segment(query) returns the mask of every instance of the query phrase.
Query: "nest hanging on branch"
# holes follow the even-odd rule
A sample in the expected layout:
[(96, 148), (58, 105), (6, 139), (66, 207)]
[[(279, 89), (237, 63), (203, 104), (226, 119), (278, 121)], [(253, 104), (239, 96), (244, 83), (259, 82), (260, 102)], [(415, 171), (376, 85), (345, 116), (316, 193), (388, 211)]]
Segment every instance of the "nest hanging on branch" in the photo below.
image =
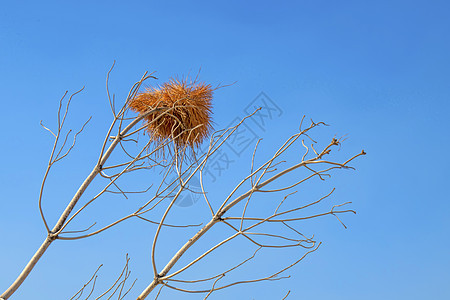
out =
[(151, 139), (160, 144), (168, 139), (172, 139), (178, 149), (182, 149), (187, 146), (193, 148), (199, 146), (208, 135), (212, 129), (211, 119), (212, 99), (214, 90), (211, 85), (194, 81), (188, 82), (187, 79), (180, 80), (172, 78), (167, 82), (156, 88), (152, 87), (146, 89), (146, 91), (139, 94), (127, 104), (134, 111), (138, 113), (143, 113), (155, 108), (167, 108), (146, 117), (147, 129)]

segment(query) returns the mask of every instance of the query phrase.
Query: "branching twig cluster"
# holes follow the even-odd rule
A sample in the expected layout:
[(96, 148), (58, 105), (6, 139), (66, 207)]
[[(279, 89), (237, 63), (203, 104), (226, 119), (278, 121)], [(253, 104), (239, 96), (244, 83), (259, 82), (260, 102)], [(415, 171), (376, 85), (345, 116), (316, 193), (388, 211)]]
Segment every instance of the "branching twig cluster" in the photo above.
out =
[[(131, 273), (129, 269), (129, 259), (127, 254), (126, 258), (126, 262), (124, 267), (114, 283), (104, 292), (94, 299), (96, 300), (105, 299), (115, 299), (120, 300), (125, 299), (125, 297), (130, 291), (133, 287), (137, 279), (134, 280), (129, 287), (125, 288), (128, 279)], [(82, 299), (86, 300), (90, 299), (93, 294), (95, 289), (96, 281), (98, 277), (97, 273), (103, 265), (100, 265), (89, 280), (89, 281), (85, 283), (81, 289), (73, 296), (68, 300), (75, 300)], [(88, 287), (90, 287), (90, 291), (85, 298), (81, 298)]]
[[(228, 139), (236, 127), (221, 132), (219, 136), (212, 137), (208, 151), (198, 161), (198, 166), (184, 182), (184, 185), (191, 178), (194, 172), (200, 172), (202, 193), (206, 204), (211, 212), (211, 220), (206, 224), (179, 249), (172, 258), (161, 271), (157, 271), (155, 260), (156, 246), (162, 225), (179, 193), (174, 198), (168, 206), (155, 235), (152, 250), (152, 262), (154, 273), (154, 279), (138, 299), (145, 299), (156, 286), (161, 284), (166, 287), (186, 292), (199, 293), (209, 293), (237, 284), (280, 279), (279, 275), (300, 262), (304, 256), (290, 265), (269, 276), (257, 279), (239, 281), (221, 286), (217, 285), (227, 271), (221, 272), (208, 278), (194, 281), (179, 280), (174, 278), (200, 261), (215, 250), (240, 236), (245, 238), (252, 244), (260, 248), (276, 248), (299, 247), (309, 250), (305, 255), (315, 251), (320, 246), (311, 238), (307, 238), (291, 225), (295, 222), (333, 214), (345, 227), (337, 215), (349, 212), (356, 213), (351, 209), (343, 210), (338, 208), (351, 202), (333, 206), (329, 211), (315, 214), (297, 216), (305, 209), (316, 205), (329, 197), (335, 189), (319, 199), (292, 209), (281, 210), (283, 202), (291, 195), (295, 193), (292, 189), (314, 177), (324, 180), (332, 170), (346, 168), (350, 168), (349, 163), (359, 156), (364, 155), (364, 151), (343, 162), (337, 162), (324, 158), (331, 153), (333, 147), (340, 145), (340, 140), (333, 138), (329, 144), (320, 151), (316, 151), (314, 147), (315, 141), (310, 138), (308, 134), (312, 129), (325, 124), (311, 121), (310, 125), (302, 130), (303, 118), (299, 132), (291, 136), (274, 154), (271, 158), (255, 169), (255, 152), (253, 155), (250, 174), (240, 181), (237, 185), (215, 210), (211, 203), (216, 202), (208, 199), (202, 180), (202, 172), (207, 163), (210, 156), (215, 151)], [(224, 224), (235, 232), (196, 258), (173, 273), (169, 273), (178, 261), (185, 253), (193, 245), (208, 231), (216, 224)], [(263, 217), (253, 217), (247, 216), (247, 210), (250, 202), (254, 200), (258, 193), (276, 193), (279, 192), (288, 192), (271, 215)], [(281, 157), (299, 139), (306, 149), (301, 161), (282, 170), (278, 170), (282, 162)], [(292, 184), (276, 188), (267, 188), (273, 181), (282, 182), (281, 178), (299, 168), (307, 169), (310, 173)], [(279, 234), (273, 234), (257, 230), (262, 224), (281, 223), (285, 228), (297, 235), (297, 239)], [(192, 283), (204, 282), (208, 280), (213, 281), (212, 287), (208, 290), (195, 290), (176, 287), (172, 284), (177, 282)], [(239, 203), (243, 203), (243, 207), (239, 216), (225, 216), (231, 209)], [(251, 185), (246, 192), (236, 195), (247, 183)], [(306, 137), (313, 142), (310, 147), (306, 146), (304, 140), (300, 137)], [(272, 243), (259, 242), (260, 237), (276, 241)], [(308, 156), (311, 152), (315, 153), (309, 159)], [(254, 149), (256, 153), (259, 142)]]
[[(112, 67), (107, 76), (107, 93), (113, 119), (100, 148), (99, 157), (90, 173), (75, 194), (53, 228), (49, 227), (42, 205), (47, 178), (54, 164), (67, 157), (74, 148), (78, 136), (84, 129), (90, 118), (73, 137), (71, 145), (67, 144), (71, 130), (64, 134), (63, 129), (72, 99), (79, 91), (71, 95), (65, 105), (66, 93), (60, 101), (58, 112), (58, 126), (55, 132), (41, 124), (55, 139), (39, 195), (39, 209), (47, 234), (46, 239), (15, 282), (0, 298), (7, 300), (21, 284), (53, 241), (57, 240), (76, 240), (94, 236), (131, 218), (137, 218), (156, 226), (151, 249), (151, 268), (153, 272), (153, 279), (137, 299), (144, 299), (159, 285), (155, 300), (159, 297), (163, 287), (189, 293), (203, 293), (205, 300), (215, 291), (240, 284), (286, 279), (285, 272), (297, 264), (307, 255), (317, 250), (320, 244), (311, 237), (304, 236), (295, 225), (300, 221), (331, 215), (346, 227), (339, 218), (341, 214), (355, 211), (341, 208), (351, 202), (332, 206), (328, 211), (317, 213), (306, 213), (307, 209), (314, 207), (331, 196), (334, 189), (319, 199), (287, 209), (285, 203), (295, 195), (297, 187), (314, 177), (324, 181), (334, 170), (351, 168), (350, 164), (355, 158), (364, 155), (364, 151), (340, 163), (331, 159), (332, 148), (341, 145), (341, 140), (334, 138), (322, 149), (316, 150), (316, 142), (309, 136), (314, 129), (325, 124), (311, 121), (305, 128), (303, 116), (298, 132), (289, 137), (266, 161), (258, 165), (255, 158), (261, 141), (256, 143), (249, 168), (250, 172), (223, 199), (211, 199), (205, 188), (204, 173), (212, 157), (236, 132), (239, 127), (255, 114), (258, 110), (243, 119), (235, 126), (215, 132), (211, 137), (206, 150), (203, 154), (176, 144), (178, 136), (191, 134), (195, 128), (173, 128), (173, 134), (166, 139), (155, 143), (150, 139), (142, 144), (138, 135), (163, 116), (170, 115), (174, 107), (149, 107), (147, 112), (130, 117), (127, 103), (136, 96), (144, 81), (154, 77), (146, 73), (131, 89), (124, 104), (117, 110), (114, 96), (110, 94), (108, 83)], [(98, 220), (94, 220), (90, 227), (80, 230), (67, 230), (69, 226), (101, 196), (119, 194), (126, 198), (134, 194), (148, 194), (151, 190), (152, 196), (132, 212), (106, 225), (94, 230)], [(201, 279), (183, 279), (178, 277), (218, 249), (239, 237), (244, 239), (256, 248), (253, 255), (232, 267)], [(267, 248), (293, 248), (303, 249), (304, 253), (289, 265), (282, 267), (275, 273), (259, 278), (224, 282), (228, 274), (252, 262), (260, 250)], [(167, 220), (182, 192), (188, 190), (188, 184), (194, 176), (199, 176), (202, 197), (211, 214), (207, 224), (170, 224)], [(199, 227), (199, 231), (190, 238), (186, 238), (186, 242), (159, 271), (156, 264), (158, 251), (163, 247), (159, 242), (164, 227), (181, 228)], [(185, 265), (179, 267), (179, 259), (207, 232), (216, 225), (230, 229), (233, 233)], [(120, 186), (120, 179), (127, 175), (149, 169), (160, 169), (160, 178), (141, 190), (129, 190)], [(258, 194), (275, 195), (284, 193), (279, 199), (273, 212), (264, 216), (251, 214), (249, 207), (258, 204)], [(127, 258), (126, 265), (116, 282), (104, 293), (97, 298), (118, 296), (119, 300), (129, 293), (123, 288), (129, 275)], [(287, 151), (299, 143), (305, 150), (299, 161), (286, 166), (285, 158)], [(80, 299), (90, 289), (86, 299), (93, 294), (99, 268), (92, 277), (71, 299)], [(98, 174), (103, 180), (104, 184), (94, 197), (83, 199), (83, 194)], [(307, 174), (286, 185), (274, 187), (275, 183), (284, 183), (287, 176), (300, 169), (306, 170)], [(116, 157), (117, 150), (122, 154), (119, 162), (111, 163), (109, 159), (114, 151)], [(143, 125), (138, 124), (156, 111), (159, 115)], [(164, 212), (160, 215), (154, 214), (156, 206), (162, 208)], [(274, 226), (281, 226), (282, 230), (267, 231)], [(185, 284), (193, 288), (184, 288)], [(74, 210), (76, 204), (80, 207)], [(177, 270), (172, 270), (177, 264)]]

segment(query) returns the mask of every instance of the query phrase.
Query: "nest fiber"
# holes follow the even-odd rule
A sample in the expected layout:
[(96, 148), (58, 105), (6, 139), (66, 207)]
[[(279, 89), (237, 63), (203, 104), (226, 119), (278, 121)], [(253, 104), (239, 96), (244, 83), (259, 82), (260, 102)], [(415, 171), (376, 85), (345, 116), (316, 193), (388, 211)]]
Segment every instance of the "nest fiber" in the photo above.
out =
[(172, 139), (177, 147), (197, 147), (209, 134), (212, 129), (211, 120), (212, 99), (213, 95), (213, 88), (205, 83), (189, 82), (185, 80), (172, 79), (156, 88), (153, 87), (147, 88), (145, 92), (140, 93), (127, 104), (134, 112), (143, 113), (155, 108), (165, 108), (146, 117), (147, 127), (151, 139), (158, 143), (162, 143), (168, 139)]

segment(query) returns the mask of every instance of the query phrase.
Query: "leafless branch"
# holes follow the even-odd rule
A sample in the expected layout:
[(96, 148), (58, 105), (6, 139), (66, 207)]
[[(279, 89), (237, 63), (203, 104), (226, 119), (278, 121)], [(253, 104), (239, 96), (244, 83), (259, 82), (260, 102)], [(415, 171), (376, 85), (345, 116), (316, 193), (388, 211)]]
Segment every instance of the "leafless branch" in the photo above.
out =
[[(70, 142), (72, 131), (64, 129), (72, 98), (84, 89), (75, 92), (65, 101), (67, 92), (61, 97), (57, 114), (57, 128), (54, 132), (40, 123), (43, 128), (51, 133), (55, 139), (39, 193), (39, 210), (47, 235), (41, 246), (16, 280), (7, 291), (0, 296), (0, 300), (7, 300), (22, 283), (54, 240), (75, 240), (95, 236), (129, 219), (137, 218), (156, 226), (151, 247), (150, 260), (153, 277), (137, 300), (145, 299), (159, 284), (158, 298), (163, 287), (187, 293), (205, 293), (204, 300), (216, 291), (240, 284), (279, 280), (287, 277), (282, 274), (297, 264), (307, 255), (317, 250), (321, 244), (301, 233), (297, 226), (298, 222), (329, 215), (333, 216), (346, 228), (339, 215), (356, 212), (342, 207), (352, 202), (330, 205), (332, 209), (322, 210), (325, 204), (333, 193), (334, 189), (320, 198), (298, 203), (293, 197), (304, 183), (315, 178), (321, 182), (329, 179), (332, 173), (341, 169), (355, 169), (349, 164), (360, 156), (365, 155), (364, 151), (349, 157), (344, 161), (333, 158), (334, 149), (340, 149), (343, 139), (332, 138), (325, 146), (319, 145), (311, 136), (315, 129), (328, 124), (311, 120), (310, 125), (305, 125), (305, 115), (300, 122), (299, 131), (288, 137), (272, 155), (265, 158), (260, 157), (261, 138), (256, 142), (251, 159), (248, 174), (225, 196), (220, 199), (212, 199), (205, 186), (203, 175), (214, 154), (219, 154), (224, 144), (238, 133), (238, 129), (262, 108), (257, 109), (235, 125), (212, 134), (205, 151), (201, 153), (186, 143), (181, 145), (177, 142), (183, 135), (191, 141), (198, 137), (197, 129), (205, 125), (201, 124), (187, 128), (181, 121), (176, 109), (190, 107), (176, 103), (172, 108), (158, 105), (151, 107), (147, 104), (139, 115), (131, 116), (129, 104), (137, 95), (145, 80), (156, 77), (146, 73), (132, 86), (122, 106), (116, 108), (115, 97), (109, 92), (109, 78), (115, 62), (107, 73), (106, 84), (107, 95), (113, 118), (100, 147), (99, 156), (90, 172), (71, 199), (52, 229), (48, 225), (42, 206), (45, 185), (52, 166), (69, 155), (76, 145), (78, 135), (82, 133), (91, 118), (86, 121)], [(260, 249), (271, 248), (281, 249), (296, 247), (304, 253), (292, 263), (265, 277), (227, 283), (226, 275), (253, 260)], [(152, 195), (119, 218), (107, 221), (95, 230), (91, 230), (98, 220), (84, 230), (68, 230), (96, 200), (107, 195), (114, 198), (116, 193), (127, 199), (132, 195), (148, 195), (150, 190)], [(213, 275), (203, 279), (185, 280), (177, 278), (183, 273), (195, 267), (218, 250), (241, 238), (248, 244), (258, 246), (252, 256), (225, 270), (215, 270)], [(199, 224), (190, 224), (181, 220), (178, 225), (170, 224), (169, 217), (183, 192), (200, 193), (211, 214), (209, 221)], [(161, 270), (157, 264), (161, 237), (168, 228), (185, 228), (200, 227), (198, 231), (183, 244)], [(200, 239), (218, 223), (228, 230), (218, 243), (209, 246), (187, 263), (179, 266), (179, 261)], [(134, 285), (135, 280), (129, 288), (125, 287), (130, 275), (128, 254), (126, 263), (119, 276), (109, 289), (96, 298), (123, 299)], [(123, 188), (123, 179), (153, 168), (156, 174), (144, 188)], [(168, 126), (169, 134), (159, 139), (150, 136), (146, 143), (139, 139), (140, 135), (152, 126), (161, 128), (161, 118), (169, 117), (175, 122)], [(93, 295), (100, 266), (88, 281), (71, 299), (80, 299), (89, 286), (91, 287), (86, 299)], [(271, 205), (267, 214), (253, 208), (262, 206), (260, 197), (262, 193), (269, 196)], [(85, 199), (82, 195), (96, 178), (100, 179), (92, 197)], [(200, 192), (189, 189), (189, 184), (194, 176), (200, 176)], [(288, 153), (298, 145), (303, 152), (296, 155), (295, 161), (290, 162)], [(174, 286), (192, 284), (189, 288)], [(162, 211), (161, 215), (153, 216), (157, 211)], [(311, 145), (307, 146), (305, 140), (311, 141)], [(288, 297), (290, 290), (283, 298)]]
[[(84, 284), (82, 288), (73, 296), (68, 300), (75, 300), (79, 299), (82, 295), (84, 291), (84, 290), (93, 280), (93, 283), (92, 288), (90, 293), (86, 299), (88, 299), (92, 292), (95, 286), (95, 282), (98, 276), (97, 277), (97, 273), (103, 265), (100, 265), (96, 270), (92, 276), (86, 284)], [(76, 297), (78, 298), (75, 298)]]
[(286, 295), (281, 299), (284, 300), (289, 296), (289, 295), (291, 291), (288, 291)]
[[(280, 158), (301, 136), (305, 136), (312, 141), (317, 143), (307, 134), (313, 129), (326, 123), (312, 121), (308, 128), (303, 129), (300, 125), (300, 132), (291, 136), (274, 154), (271, 158), (257, 168), (254, 168), (256, 151), (259, 141), (255, 147), (251, 163), (250, 174), (241, 181), (222, 202), (221, 206), (215, 211), (206, 197), (206, 203), (213, 214), (211, 221), (206, 224), (192, 237), (178, 251), (162, 270), (158, 272), (156, 267), (155, 258), (156, 241), (160, 232), (161, 225), (156, 233), (152, 248), (152, 264), (155, 278), (141, 294), (138, 299), (145, 299), (148, 295), (157, 285), (162, 284), (170, 288), (181, 291), (195, 293), (200, 292), (209, 295), (214, 291), (232, 285), (227, 285), (220, 287), (215, 286), (222, 277), (222, 272), (208, 279), (215, 280), (212, 288), (208, 290), (192, 290), (176, 287), (167, 283), (167, 281), (175, 281), (174, 277), (193, 266), (215, 250), (239, 236), (243, 237), (262, 248), (275, 248), (300, 247), (311, 250), (307, 253), (317, 250), (316, 243), (311, 238), (307, 238), (288, 223), (295, 221), (305, 220), (327, 215), (334, 215), (343, 224), (336, 215), (349, 212), (355, 213), (353, 210), (336, 210), (334, 209), (348, 203), (334, 205), (330, 211), (301, 216), (286, 216), (302, 211), (319, 203), (330, 196), (334, 190), (317, 200), (288, 210), (280, 211), (281, 206), (289, 195), (293, 195), (296, 191), (288, 193), (278, 205), (273, 214), (266, 217), (246, 217), (250, 200), (257, 193), (274, 193), (288, 191), (314, 177), (324, 180), (325, 176), (329, 176), (329, 172), (336, 169), (350, 168), (349, 163), (359, 156), (364, 155), (364, 150), (359, 154), (353, 156), (342, 163), (323, 159), (324, 155), (329, 155), (333, 146), (340, 145), (340, 140), (333, 138), (330, 143), (319, 152), (313, 146), (307, 147), (301, 138), (301, 143), (306, 150), (302, 157), (300, 162), (277, 172), (274, 166), (280, 163)], [(196, 243), (199, 239), (217, 223), (224, 223), (236, 232), (226, 238), (180, 269), (170, 274), (168, 272), (192, 245)], [(276, 181), (281, 183), (278, 179), (302, 167), (311, 173), (304, 178), (280, 188), (262, 189)], [(284, 235), (265, 232), (257, 232), (251, 231), (258, 225), (274, 223), (283, 225), (292, 232), (297, 234), (300, 238), (292, 238)], [(241, 217), (223, 216), (233, 207), (244, 201)], [(255, 240), (258, 236), (285, 242), (283, 243), (262, 243)], [(213, 135), (211, 139), (210, 146), (204, 157), (206, 161), (210, 156), (210, 152), (217, 151), (211, 144), (218, 141)], [(241, 195), (231, 199), (237, 191), (243, 187), (249, 181), (250, 189)], [(323, 165), (328, 166), (316, 172), (311, 165)], [(160, 222), (166, 218), (174, 202), (173, 199)], [(307, 159), (310, 149), (315, 153), (314, 157)], [(239, 226), (236, 227), (229, 222), (234, 220), (239, 221)], [(244, 221), (252, 222), (249, 226), (244, 226)], [(295, 265), (298, 261), (282, 270), (284, 271)], [(227, 129), (221, 132), (222, 137), (227, 133)], [(205, 195), (205, 189), (201, 180), (202, 191)], [(198, 164), (203, 167), (203, 160)], [(274, 279), (272, 276), (266, 279)], [(181, 182), (180, 187), (185, 183)], [(181, 188), (177, 195), (181, 192)]]
[[(133, 287), (136, 281), (135, 279), (132, 284), (125, 290), (124, 289), (128, 279), (131, 273), (129, 270), (129, 262), (130, 260), (127, 253), (125, 265), (122, 270), (120, 274), (115, 281), (107, 290), (94, 299), (97, 300), (107, 297), (108, 300), (113, 298), (115, 295), (117, 300), (123, 299), (129, 292)], [(87, 300), (93, 295), (95, 288), (95, 284), (98, 277), (97, 273), (102, 266), (101, 264), (87, 283), (83, 285), (83, 287), (69, 300), (75, 300), (80, 299), (83, 293), (84, 289), (92, 283), (92, 286), (89, 294), (83, 299)]]

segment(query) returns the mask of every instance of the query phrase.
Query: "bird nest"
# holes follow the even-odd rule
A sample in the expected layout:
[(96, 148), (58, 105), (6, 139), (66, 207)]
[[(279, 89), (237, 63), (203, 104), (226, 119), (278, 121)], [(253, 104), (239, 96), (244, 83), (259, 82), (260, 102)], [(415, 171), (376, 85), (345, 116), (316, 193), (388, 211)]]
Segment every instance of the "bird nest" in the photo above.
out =
[(168, 141), (173, 141), (176, 148), (181, 149), (198, 147), (208, 136), (212, 129), (211, 111), (212, 107), (213, 89), (211, 85), (194, 81), (172, 79), (158, 87), (153, 87), (147, 88), (145, 92), (141, 92), (128, 103), (129, 108), (138, 113), (144, 113), (152, 109), (159, 108), (164, 108), (146, 116), (145, 120), (150, 138), (159, 145)]

